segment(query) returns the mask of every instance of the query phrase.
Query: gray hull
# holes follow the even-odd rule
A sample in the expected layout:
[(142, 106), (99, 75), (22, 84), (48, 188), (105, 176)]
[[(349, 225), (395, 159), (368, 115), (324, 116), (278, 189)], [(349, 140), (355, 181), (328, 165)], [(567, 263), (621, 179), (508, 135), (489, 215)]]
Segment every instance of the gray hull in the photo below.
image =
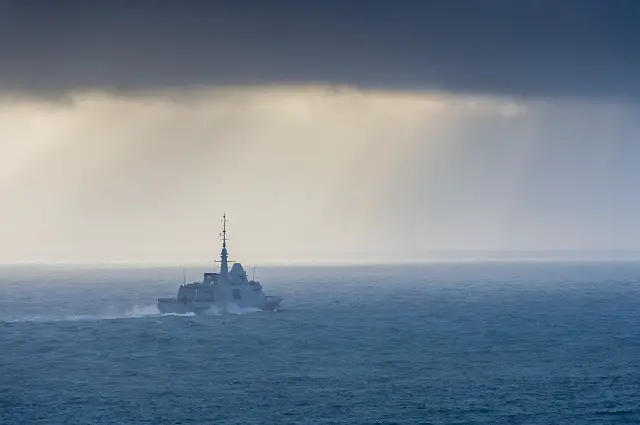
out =
[(173, 298), (164, 298), (158, 299), (157, 307), (161, 314), (186, 314), (190, 313), (201, 314), (206, 314), (210, 312), (217, 313), (234, 312), (238, 310), (257, 309), (264, 311), (276, 311), (282, 299), (281, 297), (266, 297), (265, 302), (258, 305), (239, 305), (234, 303), (226, 305), (213, 302), (199, 301), (183, 301)]

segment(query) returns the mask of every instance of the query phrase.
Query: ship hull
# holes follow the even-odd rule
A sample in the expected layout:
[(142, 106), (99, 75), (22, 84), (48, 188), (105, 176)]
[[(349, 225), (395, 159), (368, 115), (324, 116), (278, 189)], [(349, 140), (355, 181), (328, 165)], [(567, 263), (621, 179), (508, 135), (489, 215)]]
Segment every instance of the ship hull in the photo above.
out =
[(274, 311), (278, 309), (279, 305), (282, 300), (282, 297), (277, 297), (267, 296), (265, 302), (260, 308), (261, 310), (266, 311)]
[(266, 297), (265, 302), (258, 305), (242, 305), (233, 304), (233, 306), (219, 304), (214, 302), (184, 301), (170, 298), (158, 299), (157, 308), (161, 314), (185, 314), (194, 313), (198, 315), (202, 314), (206, 314), (210, 312), (217, 313), (233, 312), (239, 309), (258, 309), (264, 311), (273, 311), (277, 310), (282, 299), (281, 297)]

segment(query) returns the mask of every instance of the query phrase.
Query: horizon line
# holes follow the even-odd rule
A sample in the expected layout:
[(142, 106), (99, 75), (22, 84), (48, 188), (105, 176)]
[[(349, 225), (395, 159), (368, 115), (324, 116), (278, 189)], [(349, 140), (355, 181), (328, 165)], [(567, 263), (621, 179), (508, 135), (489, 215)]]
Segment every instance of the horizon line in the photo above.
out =
[[(586, 250), (584, 251), (522, 251), (518, 252), (510, 251), (441, 251), (441, 253), (451, 253), (448, 257), (435, 257), (415, 259), (399, 259), (395, 260), (381, 259), (323, 260), (273, 260), (235, 261), (257, 267), (298, 267), (364, 266), (373, 266), (412, 265), (446, 263), (506, 263), (525, 262), (530, 263), (557, 262), (636, 262), (640, 261), (640, 250), (612, 250), (600, 251)], [(50, 261), (40, 260), (0, 261), (0, 266), (89, 266), (156, 267), (195, 267), (199, 268), (215, 266), (216, 262), (205, 260), (54, 260)], [(525, 253), (529, 255), (519, 255)], [(472, 253), (477, 255), (468, 255)]]

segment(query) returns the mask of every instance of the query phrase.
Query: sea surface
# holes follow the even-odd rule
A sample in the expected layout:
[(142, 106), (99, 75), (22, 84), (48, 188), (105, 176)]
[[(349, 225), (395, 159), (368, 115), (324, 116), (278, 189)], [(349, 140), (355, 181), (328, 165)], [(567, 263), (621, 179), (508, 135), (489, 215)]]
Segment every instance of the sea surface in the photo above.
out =
[[(113, 268), (18, 266), (0, 268), (0, 424), (592, 424), (640, 424), (640, 263), (506, 263), (488, 262), (392, 266), (260, 268), (256, 273), (267, 293), (285, 296), (281, 311), (269, 313), (236, 310), (234, 314), (202, 316), (158, 315), (154, 299), (174, 295), (182, 281), (182, 268)], [(187, 280), (196, 280), (203, 270), (187, 269)]]

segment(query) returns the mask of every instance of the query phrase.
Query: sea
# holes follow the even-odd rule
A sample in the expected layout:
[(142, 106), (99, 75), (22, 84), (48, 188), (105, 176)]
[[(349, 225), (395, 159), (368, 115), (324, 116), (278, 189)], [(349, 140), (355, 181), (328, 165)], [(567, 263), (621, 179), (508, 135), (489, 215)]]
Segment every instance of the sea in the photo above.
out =
[[(228, 315), (159, 315), (155, 298), (174, 296), (183, 280), (181, 268), (173, 267), (37, 265), (4, 266), (0, 268), (0, 424), (534, 424), (640, 424), (640, 262), (592, 262), (496, 261), (385, 265), (258, 268), (257, 275), (267, 294), (284, 296), (281, 311), (272, 312), (232, 309)], [(204, 270), (186, 269), (187, 281), (197, 280)]]

